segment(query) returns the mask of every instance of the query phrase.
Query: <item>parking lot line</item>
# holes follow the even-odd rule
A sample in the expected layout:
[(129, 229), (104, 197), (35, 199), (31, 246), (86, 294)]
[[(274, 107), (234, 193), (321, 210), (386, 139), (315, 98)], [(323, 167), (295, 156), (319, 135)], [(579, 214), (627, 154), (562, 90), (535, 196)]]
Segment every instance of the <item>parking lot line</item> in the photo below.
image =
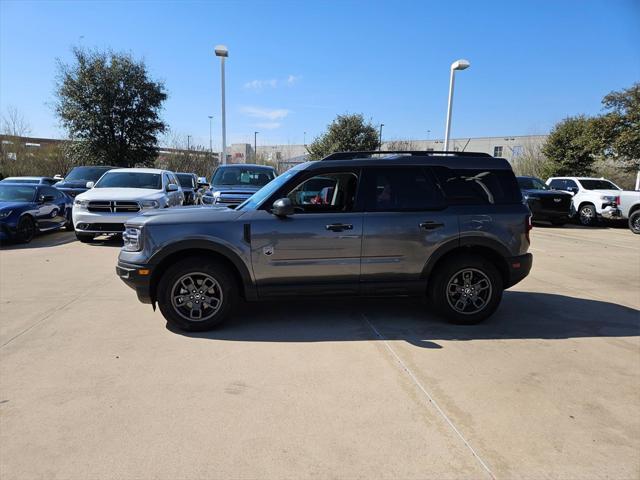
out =
[(385, 346), (419, 389), (424, 395), (431, 405), (433, 405), (439, 414), (462, 441), (467, 448), (480, 464), (492, 479), (497, 480), (494, 474), (485, 462), (473, 448), (455, 425), (441, 408), (436, 401), (417, 378), (411, 370), (402, 360), (389, 343), (386, 337), (382, 335), (363, 313), (362, 317), (378, 338), (383, 342)]

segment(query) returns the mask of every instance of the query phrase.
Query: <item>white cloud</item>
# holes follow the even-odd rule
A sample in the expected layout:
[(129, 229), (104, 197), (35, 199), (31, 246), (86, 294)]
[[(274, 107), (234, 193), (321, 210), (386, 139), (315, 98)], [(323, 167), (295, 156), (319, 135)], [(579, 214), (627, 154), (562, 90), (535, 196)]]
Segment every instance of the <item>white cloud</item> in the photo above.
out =
[(242, 113), (254, 118), (259, 118), (268, 120), (273, 121), (284, 118), (291, 112), (286, 109), (266, 109), (257, 107), (249, 106), (245, 106), (241, 108)]
[(265, 88), (276, 88), (278, 84), (277, 79), (262, 80), (256, 79), (243, 84), (245, 89), (257, 90), (261, 90)]
[(286, 83), (288, 86), (292, 86), (298, 82), (302, 77), (302, 76), (291, 75), (291, 73), (287, 78)]
[(258, 123), (254, 125), (258, 128), (260, 128), (266, 130), (270, 130), (279, 128), (282, 124), (278, 122), (267, 122), (263, 123)]

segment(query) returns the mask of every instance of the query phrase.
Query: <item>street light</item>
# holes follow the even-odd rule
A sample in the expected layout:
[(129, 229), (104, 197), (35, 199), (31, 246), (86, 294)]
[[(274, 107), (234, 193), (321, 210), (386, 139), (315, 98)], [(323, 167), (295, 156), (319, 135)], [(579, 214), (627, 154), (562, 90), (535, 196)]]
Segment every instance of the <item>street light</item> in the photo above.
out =
[(303, 145), (306, 146), (306, 133), (308, 132), (304, 131), (303, 134)]
[(228, 56), (228, 48), (224, 45), (217, 45), (214, 50), (216, 56), (220, 57), (221, 61), (221, 93), (222, 101), (221, 105), (222, 117), (222, 164), (226, 164), (226, 125), (225, 102), (225, 60)]
[(445, 135), (445, 141), (444, 150), (447, 151), (449, 150), (449, 140), (451, 120), (451, 116), (453, 96), (454, 86), (455, 70), (464, 70), (470, 66), (470, 63), (464, 59), (460, 59), (451, 64), (450, 71), (450, 81), (448, 101), (447, 118), (446, 122)]
[(258, 131), (254, 131), (254, 162), (257, 163), (257, 134), (259, 133)]
[(192, 137), (191, 135), (187, 135), (187, 150), (190, 150), (190, 138)]
[(381, 123), (379, 129), (379, 150), (381, 150), (382, 146), (382, 129), (384, 125), (385, 124)]
[(210, 121), (210, 153), (212, 156), (212, 123), (213, 115), (209, 115), (208, 117)]

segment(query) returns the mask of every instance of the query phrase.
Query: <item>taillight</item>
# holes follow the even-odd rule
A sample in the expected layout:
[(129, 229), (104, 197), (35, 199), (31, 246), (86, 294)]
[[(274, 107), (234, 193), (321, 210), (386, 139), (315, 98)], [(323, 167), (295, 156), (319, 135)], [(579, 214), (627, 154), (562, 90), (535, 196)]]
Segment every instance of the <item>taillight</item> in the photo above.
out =
[(525, 234), (527, 242), (530, 244), (530, 232), (533, 228), (532, 223), (532, 215), (528, 215), (525, 219)]
[(618, 206), (620, 206), (621, 202), (621, 198), (620, 196), (616, 196), (615, 199), (615, 204)]

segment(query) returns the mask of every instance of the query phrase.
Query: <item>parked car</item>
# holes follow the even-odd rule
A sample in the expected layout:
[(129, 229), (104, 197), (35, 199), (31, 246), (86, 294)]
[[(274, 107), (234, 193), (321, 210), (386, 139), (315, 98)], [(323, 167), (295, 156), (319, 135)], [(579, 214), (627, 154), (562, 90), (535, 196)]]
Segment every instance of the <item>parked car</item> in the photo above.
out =
[(11, 183), (2, 181), (0, 185), (0, 241), (13, 240), (29, 243), (38, 232), (50, 231), (64, 227), (72, 228), (71, 217), (72, 200), (67, 196), (53, 187), (46, 185), (42, 185), (18, 183)]
[(196, 174), (192, 173), (175, 173), (183, 191), (185, 199), (184, 201), (184, 205), (194, 205), (196, 202), (196, 193), (198, 186), (198, 178)]
[(76, 196), (73, 206), (73, 220), (77, 238), (83, 242), (90, 242), (98, 234), (120, 234), (124, 229), (125, 221), (145, 211), (183, 205), (184, 196), (175, 175), (171, 171), (145, 168), (131, 168), (129, 169), (113, 169), (105, 173), (94, 186), (91, 181), (86, 185), (91, 188), (86, 192)]
[(595, 225), (599, 219), (622, 219), (619, 207), (622, 189), (610, 181), (603, 178), (577, 177), (551, 177), (545, 183), (554, 189), (566, 191), (572, 194), (572, 216), (575, 216), (582, 225), (589, 226)]
[(621, 218), (628, 220), (629, 229), (636, 234), (640, 234), (640, 191), (623, 191), (620, 192), (620, 199), (619, 206)]
[(210, 189), (210, 184), (205, 177), (198, 177), (197, 182), (197, 188), (195, 196), (195, 205), (213, 205), (214, 201), (213, 195)]
[(214, 204), (234, 208), (243, 202), (277, 176), (275, 169), (269, 166), (248, 164), (231, 164), (227, 165), (222, 165), (217, 168), (212, 176), (211, 189)]
[(0, 183), (26, 184), (49, 185), (54, 185), (59, 181), (51, 177), (31, 176), (18, 176), (16, 177), (7, 177), (0, 181)]
[(540, 179), (536, 177), (526, 176), (518, 176), (517, 181), (523, 195), (523, 199), (527, 204), (533, 215), (532, 221), (549, 221), (552, 225), (561, 226), (567, 222), (571, 214), (572, 195), (566, 192), (555, 190), (548, 186)]
[[(359, 158), (380, 152), (354, 152), (331, 155), (321, 161), (303, 163), (282, 174), (235, 209), (220, 208), (182, 209), (149, 212), (126, 221), (123, 244), (116, 269), (121, 279), (135, 290), (140, 301), (158, 306), (169, 323), (184, 330), (208, 330), (231, 314), (239, 297), (251, 301), (288, 296), (292, 297), (314, 295), (329, 299), (339, 295), (396, 296), (427, 296), (438, 311), (456, 323), (471, 324), (489, 317), (499, 305), (503, 290), (521, 281), (530, 271), (533, 257), (528, 252), (531, 217), (508, 161), (480, 153), (404, 152), (398, 155), (386, 152), (382, 158)], [(299, 195), (321, 179), (326, 185), (315, 199)]]
[(56, 184), (56, 188), (64, 192), (72, 198), (88, 190), (87, 185), (88, 182), (97, 182), (103, 174), (115, 168), (110, 166), (78, 166), (71, 169), (67, 175), (60, 182)]

